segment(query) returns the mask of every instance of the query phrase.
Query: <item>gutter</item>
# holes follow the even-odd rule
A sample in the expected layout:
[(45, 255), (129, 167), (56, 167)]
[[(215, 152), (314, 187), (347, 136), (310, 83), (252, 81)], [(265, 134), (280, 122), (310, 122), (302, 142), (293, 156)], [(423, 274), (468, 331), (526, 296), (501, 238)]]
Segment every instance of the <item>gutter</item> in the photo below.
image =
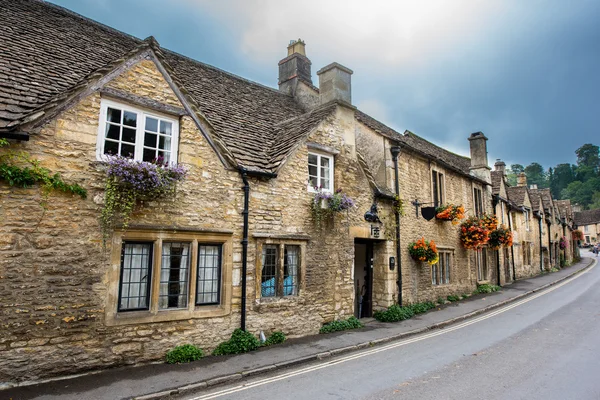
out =
[(1, 131), (0, 129), (0, 138), (17, 140), (22, 141), (29, 141), (30, 137), (28, 133), (22, 132), (17, 132)]
[(250, 186), (247, 177), (252, 176), (266, 178), (275, 178), (277, 174), (259, 171), (249, 171), (243, 167), (239, 167), (238, 170), (244, 184), (243, 188), (244, 194), (243, 225), (243, 237), (241, 242), (242, 246), (242, 265), (241, 312), (241, 318), (240, 327), (244, 332), (246, 329), (246, 308), (247, 286), (247, 269), (248, 247), (249, 214), (249, 202)]
[[(395, 209), (396, 239), (396, 250), (397, 266), (398, 270), (397, 275), (398, 297), (398, 304), (402, 307), (402, 264), (401, 260), (400, 227), (400, 213)], [(391, 147), (392, 159), (394, 163), (395, 187), (395, 192), (397, 197), (399, 198), (399, 192), (400, 194), (399, 185), (398, 160), (398, 156), (401, 150), (401, 148), (397, 145)]]

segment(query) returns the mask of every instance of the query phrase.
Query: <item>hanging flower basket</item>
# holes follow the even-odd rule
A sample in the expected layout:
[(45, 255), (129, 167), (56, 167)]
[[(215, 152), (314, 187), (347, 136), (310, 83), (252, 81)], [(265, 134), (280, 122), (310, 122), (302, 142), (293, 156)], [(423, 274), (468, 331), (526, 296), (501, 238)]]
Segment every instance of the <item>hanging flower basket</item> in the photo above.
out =
[(460, 237), (463, 247), (470, 249), (476, 249), (481, 247), (487, 243), (489, 239), (489, 234), (490, 230), (488, 228), (489, 222), (486, 224), (483, 219), (475, 217), (470, 217), (460, 225)]
[(490, 232), (489, 235), (488, 245), (493, 249), (496, 250), (502, 247), (508, 247), (512, 246), (513, 242), (513, 238), (512, 233), (509, 229), (504, 226), (501, 226), (496, 229)]
[(434, 241), (426, 241), (423, 237), (415, 242), (410, 243), (408, 247), (410, 256), (416, 261), (426, 262), (432, 265), (438, 262), (438, 251)]
[(583, 233), (579, 230), (574, 230), (572, 233), (573, 240), (583, 240)]
[(120, 156), (108, 156), (107, 163), (104, 203), (101, 215), (101, 223), (105, 242), (114, 227), (116, 221), (120, 219), (122, 226), (126, 228), (136, 205), (140, 201), (158, 200), (174, 196), (177, 182), (182, 182), (185, 178), (187, 171), (183, 166), (166, 164), (160, 157), (152, 162), (137, 161)]
[(564, 236), (563, 235), (560, 239), (559, 244), (559, 248), (562, 250), (566, 249), (568, 246), (568, 242), (566, 237)]
[(485, 215), (480, 218), (481, 220), (482, 225), (490, 232), (498, 228), (498, 221), (496, 216), (490, 215)]
[(320, 225), (322, 220), (333, 217), (337, 213), (346, 211), (355, 206), (354, 200), (342, 192), (342, 189), (335, 190), (335, 193), (324, 192), (318, 188), (310, 205), (311, 207), (311, 211), (313, 218), (317, 225)]
[(461, 220), (465, 218), (465, 211), (463, 205), (455, 206), (451, 204), (447, 204), (449, 205), (444, 205), (436, 208), (436, 219), (441, 220), (448, 221), (452, 221), (452, 225), (458, 225)]

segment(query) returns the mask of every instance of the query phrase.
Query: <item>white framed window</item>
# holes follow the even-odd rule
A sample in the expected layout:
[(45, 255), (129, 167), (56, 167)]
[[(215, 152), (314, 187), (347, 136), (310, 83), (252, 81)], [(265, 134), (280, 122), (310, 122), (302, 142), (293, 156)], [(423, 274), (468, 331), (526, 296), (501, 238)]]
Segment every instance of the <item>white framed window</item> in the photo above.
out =
[(589, 227), (590, 226), (586, 225), (584, 227), (584, 233), (589, 233)]
[(324, 192), (333, 192), (334, 182), (333, 183), (334, 160), (332, 155), (310, 151), (308, 154), (308, 190), (311, 191), (321, 190)]
[(105, 155), (119, 155), (141, 161), (152, 162), (160, 157), (164, 162), (177, 163), (179, 124), (177, 119), (164, 115), (108, 100), (103, 98), (101, 102), (97, 147), (97, 160), (103, 160)]
[(501, 224), (504, 224), (505, 222), (505, 205), (503, 201), (500, 201), (500, 208), (501, 220)]
[(437, 207), (443, 205), (445, 201), (445, 187), (444, 174), (436, 170), (432, 170), (432, 187), (433, 203), (434, 207)]

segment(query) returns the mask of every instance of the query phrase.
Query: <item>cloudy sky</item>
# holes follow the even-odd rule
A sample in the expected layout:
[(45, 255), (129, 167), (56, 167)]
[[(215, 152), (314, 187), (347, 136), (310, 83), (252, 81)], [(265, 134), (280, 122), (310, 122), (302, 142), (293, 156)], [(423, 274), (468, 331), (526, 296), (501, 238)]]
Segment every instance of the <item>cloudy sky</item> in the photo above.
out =
[(140, 38), (153, 35), (162, 46), (254, 81), (273, 87), (277, 87), (278, 61), (286, 56), (286, 47), (291, 39), (303, 38), (313, 69), (313, 82), (318, 86), (317, 70), (335, 60), (353, 70), (352, 95), (356, 106), (400, 132), (408, 129), (433, 142), (459, 154), (468, 155), (468, 134), (482, 130), (488, 137), (490, 164), (500, 157), (508, 164), (539, 162), (547, 168), (564, 162), (576, 163), (575, 149), (586, 143), (600, 144), (600, 0), (429, 0), (425, 1), (343, 0), (338, 1), (314, 0), (295, 1), (273, 0), (50, 0), (57, 4)]

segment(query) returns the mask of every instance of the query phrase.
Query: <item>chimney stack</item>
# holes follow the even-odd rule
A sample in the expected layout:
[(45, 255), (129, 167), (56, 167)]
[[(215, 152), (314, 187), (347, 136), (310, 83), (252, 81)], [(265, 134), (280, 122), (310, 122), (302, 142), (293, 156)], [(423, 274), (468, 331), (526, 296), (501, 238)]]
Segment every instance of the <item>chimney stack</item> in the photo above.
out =
[(506, 175), (505, 169), (506, 165), (501, 159), (496, 159), (496, 161), (494, 165), (495, 169), (495, 171), (498, 171), (503, 173), (503, 175)]
[(520, 186), (527, 187), (527, 177), (525, 173), (524, 172), (520, 172), (517, 178), (517, 186)]
[(353, 71), (335, 62), (324, 67), (318, 71), (319, 81), (320, 103), (323, 104), (333, 101), (339, 101), (344, 103), (351, 104), (351, 77)]
[(537, 190), (538, 188), (537, 184), (531, 184), (529, 187), (530, 189)]
[(487, 182), (491, 182), (491, 176), (490, 172), (491, 168), (488, 166), (487, 149), (487, 143), (488, 138), (481, 132), (475, 132), (470, 135), (469, 139), (470, 143), (471, 165), (470, 170), (471, 174)]
[(293, 96), (295, 94), (298, 83), (302, 81), (312, 86), (311, 71), (311, 61), (306, 57), (305, 46), (305, 42), (300, 39), (290, 41), (287, 50), (287, 57), (283, 59), (279, 62), (279, 87), (280, 91)]

